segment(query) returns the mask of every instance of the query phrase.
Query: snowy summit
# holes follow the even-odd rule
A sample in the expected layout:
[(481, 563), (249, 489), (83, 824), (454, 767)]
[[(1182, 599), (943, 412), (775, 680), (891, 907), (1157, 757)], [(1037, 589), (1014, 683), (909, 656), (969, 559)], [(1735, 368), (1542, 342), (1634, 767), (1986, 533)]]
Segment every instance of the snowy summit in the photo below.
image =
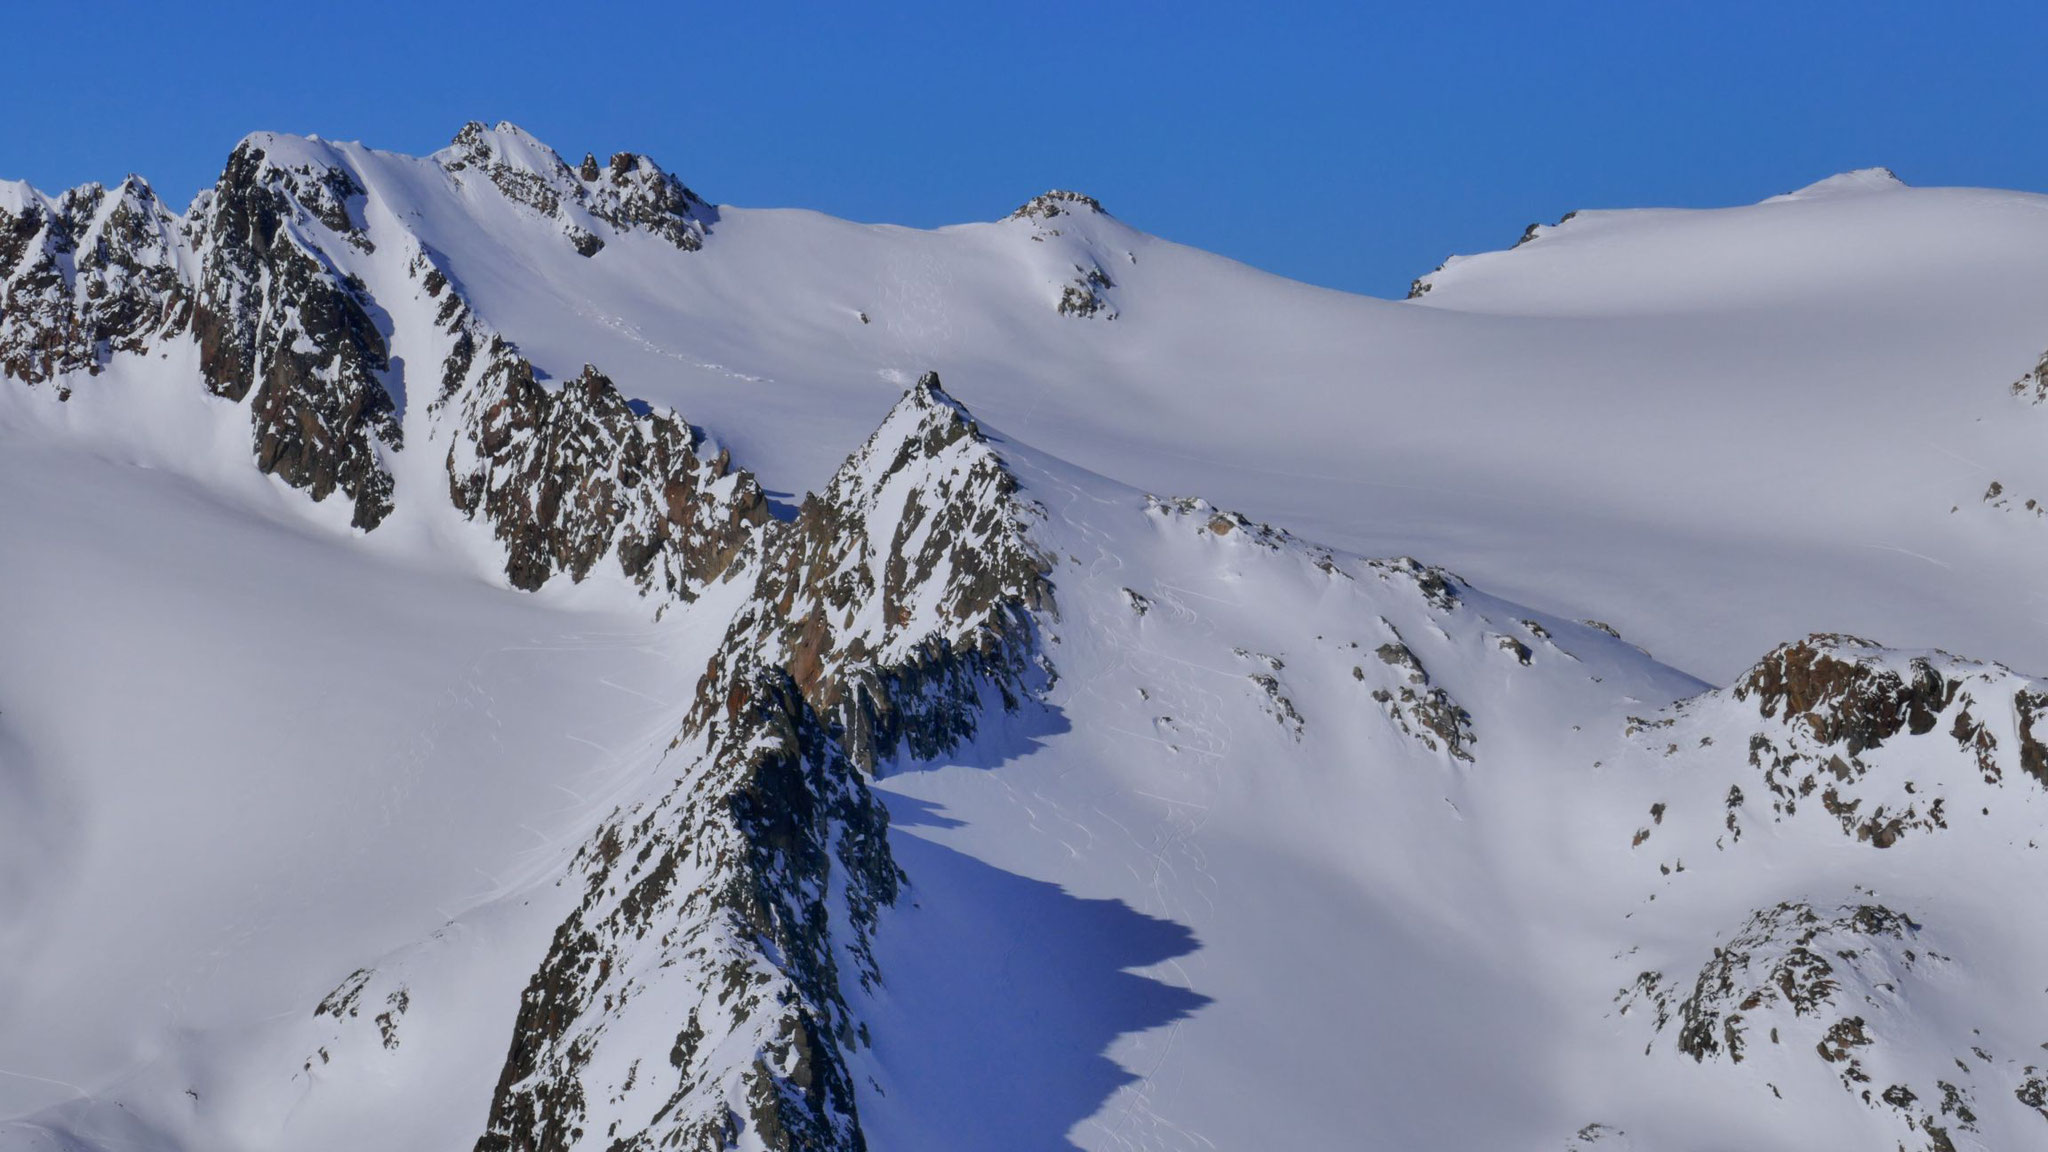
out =
[(2024, 1148), (2048, 1140), (2048, 929), (2028, 895), (2048, 883), (2048, 627), (2034, 607), (2048, 550), (2048, 198), (1980, 189), (1911, 188), (1872, 168), (1739, 208), (1586, 211), (1425, 275), (1405, 302), (1310, 288), (1150, 235), (1070, 190), (931, 232), (712, 203), (647, 155), (561, 153), (512, 125), (469, 124), (429, 157), (265, 132), (245, 138), (191, 205), (166, 205), (141, 178), (54, 192), (0, 185), (0, 689), (0, 1151), (408, 1150), (534, 1152), (1349, 1148)]
[(1838, 173), (1781, 196), (1770, 198), (1766, 203), (1822, 197), (1899, 190), (1908, 187), (1887, 167), (1871, 167)]

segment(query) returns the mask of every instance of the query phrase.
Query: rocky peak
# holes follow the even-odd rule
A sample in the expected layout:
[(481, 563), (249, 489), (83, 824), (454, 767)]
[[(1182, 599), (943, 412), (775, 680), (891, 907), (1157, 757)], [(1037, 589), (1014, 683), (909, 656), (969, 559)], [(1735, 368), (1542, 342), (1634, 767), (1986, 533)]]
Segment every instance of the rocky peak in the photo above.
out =
[(321, 501), (338, 489), (353, 501), (355, 527), (373, 529), (390, 510), (392, 482), (381, 456), (401, 442), (395, 404), (381, 380), (390, 367), (385, 337), (369, 314), (370, 299), (360, 283), (340, 272), (323, 243), (322, 233), (366, 251), (371, 244), (357, 220), (363, 188), (323, 144), (290, 139), (275, 157), (268, 150), (269, 137), (251, 137), (236, 149), (206, 202), (206, 218), (198, 223), (201, 263), (192, 318), (205, 384), (218, 395), (250, 403), (257, 465)]
[[(1035, 655), (1029, 614), (1051, 609), (1050, 561), (1029, 538), (1029, 524), (1043, 513), (1019, 497), (1016, 479), (965, 407), (945, 392), (936, 375), (928, 373), (895, 405), (869, 440), (847, 460), (822, 495), (807, 499), (797, 519), (771, 542), (762, 576), (762, 599), (778, 608), (753, 623), (792, 651), (791, 673), (808, 699), (822, 709), (849, 709), (840, 717), (850, 731), (870, 733), (875, 743), (856, 752), (866, 765), (888, 751), (901, 727), (878, 710), (892, 694), (871, 681), (876, 669), (969, 662), (974, 677), (992, 676), (1013, 706)], [(971, 711), (968, 700), (953, 700), (961, 712)]]
[(560, 572), (581, 582), (607, 554), (615, 557), (622, 574), (645, 592), (686, 600), (721, 575), (768, 516), (765, 498), (750, 474), (733, 470), (726, 453), (706, 454), (703, 434), (675, 415), (634, 406), (604, 375), (588, 365), (579, 378), (552, 392), (536, 381), (531, 365), (499, 340), (473, 369), (465, 356), (449, 398), (457, 415), (446, 462), (452, 501), (467, 515), (487, 521), (507, 550), (506, 575), (515, 587), (532, 591)]
[(646, 156), (627, 152), (616, 153), (603, 168), (591, 154), (575, 169), (570, 168), (552, 148), (507, 121), (490, 128), (472, 120), (435, 159), (452, 174), (480, 172), (509, 199), (545, 217), (555, 218), (580, 255), (594, 256), (606, 243), (590, 225), (598, 220), (621, 232), (640, 230), (657, 235), (686, 252), (701, 248), (714, 214), (696, 194)]
[[(336, 148), (317, 138), (258, 132), (246, 138), (233, 151), (206, 204), (206, 217), (200, 224), (225, 223), (240, 231), (254, 227), (265, 234), (245, 237), (267, 246), (278, 227), (288, 225), (303, 230), (315, 224), (365, 252), (370, 244), (361, 221), (362, 200), (367, 193)], [(212, 229), (207, 234), (217, 240), (224, 234)], [(225, 207), (233, 214), (224, 220), (220, 214)]]
[(460, 170), (473, 165), (487, 169), (506, 169), (524, 172), (552, 182), (569, 172), (568, 166), (553, 148), (509, 121), (500, 121), (494, 127), (472, 120), (464, 124), (453, 137), (448, 147), (435, 156), (445, 169)]
[(640, 229), (660, 236), (681, 250), (694, 251), (701, 248), (714, 214), (710, 207), (683, 183), (646, 156), (625, 152), (615, 154), (601, 175), (584, 180), (591, 190), (587, 203), (593, 214), (621, 230)]
[(391, 365), (364, 287), (340, 270), (333, 257), (336, 244), (367, 252), (373, 247), (361, 222), (362, 187), (337, 151), (319, 140), (267, 134), (250, 135), (236, 147), (214, 187), (197, 198), (184, 221), (168, 211), (145, 181), (132, 176), (110, 191), (93, 183), (48, 200), (19, 185), (0, 198), (0, 373), (28, 383), (99, 373), (114, 355), (146, 353), (162, 341), (189, 336), (198, 345), (202, 381), (212, 393), (249, 404), (256, 465), (320, 499), (340, 490), (354, 503), (354, 525), (371, 529), (389, 512), (391, 481), (380, 457), (399, 442), (396, 406), (380, 381)]
[(23, 184), (10, 185), (0, 199), (0, 375), (38, 384), (68, 372), (99, 373), (114, 353), (143, 350), (183, 320), (188, 301), (179, 271), (177, 219), (162, 205), (146, 182), (132, 175), (110, 192), (96, 182), (72, 189), (50, 201)]
[(1051, 243), (1066, 233), (1065, 218), (1109, 217), (1096, 199), (1077, 192), (1054, 190), (1033, 198), (1011, 214), (1006, 220), (1028, 222), (1028, 237), (1037, 249), (1030, 260), (1049, 276), (1058, 296), (1052, 302), (1058, 314), (1072, 318), (1114, 321), (1120, 313), (1112, 292), (1117, 284), (1109, 269), (1137, 259), (1129, 250), (1112, 251), (1102, 238), (1083, 229), (1063, 242)]
[(1010, 214), (1009, 219), (1025, 219), (1043, 222), (1064, 215), (1107, 215), (1099, 201), (1093, 197), (1076, 191), (1054, 189), (1030, 199)]
[(148, 182), (138, 175), (130, 174), (110, 192), (99, 197), (105, 208), (95, 213), (92, 225), (89, 229), (91, 254), (80, 259), (103, 264), (113, 259), (116, 252), (135, 251), (148, 247), (160, 253), (168, 253), (176, 238), (176, 218), (161, 202)]
[(502, 121), (494, 128), (472, 120), (460, 129), (448, 147), (433, 157), (450, 173), (479, 172), (509, 198), (549, 217), (556, 214), (564, 197), (576, 197), (576, 175), (554, 150), (517, 126)]
[[(864, 1148), (848, 1061), (868, 1040), (847, 1001), (848, 980), (870, 988), (882, 979), (868, 943), (880, 908), (896, 900), (901, 878), (888, 848), (886, 815), (863, 776), (900, 749), (930, 757), (971, 735), (982, 709), (1017, 706), (1036, 652), (1034, 614), (1051, 610), (1049, 564), (1027, 540), (1034, 509), (1018, 497), (1016, 481), (969, 413), (927, 374), (792, 523), (765, 525), (762, 550), (735, 567), (754, 586), (733, 617), (673, 747), (674, 786), (610, 819), (577, 858), (587, 891), (529, 984), (480, 1152), (568, 1148), (582, 1131), (602, 1131), (610, 1148), (759, 1148), (779, 1152), (859, 1152)], [(633, 1057), (609, 1040), (609, 1017), (630, 999), (663, 1012), (676, 1038), (665, 1067), (618, 1077)]]

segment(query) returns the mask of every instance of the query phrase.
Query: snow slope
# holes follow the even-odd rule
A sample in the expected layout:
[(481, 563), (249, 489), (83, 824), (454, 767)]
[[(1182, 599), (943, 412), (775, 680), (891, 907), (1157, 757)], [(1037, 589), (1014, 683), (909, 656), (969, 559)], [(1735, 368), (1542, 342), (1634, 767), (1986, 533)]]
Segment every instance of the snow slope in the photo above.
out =
[[(2030, 725), (2048, 695), (2004, 668), (1832, 638), (1774, 648), (1819, 630), (2048, 668), (2031, 575), (2040, 541), (2033, 366), (2047, 340), (2048, 200), (2013, 192), (1914, 189), (1863, 171), (1742, 209), (1580, 213), (1504, 252), (1451, 260), (1401, 304), (1310, 289), (1140, 233), (1072, 194), (1037, 198), (1007, 220), (924, 232), (704, 204), (639, 157), (573, 168), (517, 129), (472, 127), (434, 158), (265, 134), (244, 144), (292, 184), (279, 234), (310, 260), (312, 289), (253, 263), (244, 299), (358, 301), (382, 348), (325, 362), (300, 387), (382, 388), (398, 432), (361, 443), (392, 483), (381, 521), (250, 466), (248, 398), (208, 392), (209, 347), (175, 328), (0, 394), (0, 709), (0, 1111), (3, 1148), (593, 1147), (672, 1138), (743, 1147), (1008, 1148), (1504, 1147), (2016, 1147), (2039, 1138), (2048, 1085), (2025, 1059), (2048, 1033), (2030, 970), (2044, 943), (2024, 912), (2042, 866), (2029, 833), (2048, 771)], [(201, 286), (233, 249), (206, 195), (158, 264)], [(112, 275), (65, 249), (44, 281), (16, 271), (0, 327), (73, 283)], [(635, 577), (624, 533), (674, 523), (667, 582)], [(348, 334), (313, 304), (286, 346), (322, 350)], [(504, 587), (517, 548), (545, 553), (534, 595)], [(462, 510), (468, 468), (504, 500)], [(60, 202), (10, 184), (7, 212)], [(650, 465), (630, 435), (691, 454)], [(932, 385), (905, 386), (936, 367), (975, 416)], [(542, 505), (581, 516), (566, 543)]]
[[(2048, 248), (2044, 200), (2028, 194), (1948, 189), (1809, 190), (1794, 199), (1720, 211), (1585, 212), (1509, 252), (1453, 261), (1418, 302), (1390, 304), (1297, 285), (1152, 237), (1088, 209), (924, 232), (847, 223), (798, 211), (718, 208), (706, 249), (682, 258), (660, 238), (624, 235), (587, 260), (559, 241), (558, 227), (471, 185), (450, 189), (427, 162), (333, 144), (379, 205), (446, 260), (473, 307), (548, 373), (567, 379), (594, 362), (629, 394), (672, 406), (714, 433), (775, 492), (814, 488), (921, 370), (968, 382), (975, 410), (1085, 466), (1153, 491), (1196, 492), (1362, 553), (1418, 552), (1566, 614), (1606, 613), (1656, 651), (1703, 676), (1725, 677), (1782, 637), (1821, 625), (2040, 664), (2045, 636), (2001, 608), (2027, 598), (2035, 536), (1974, 508), (1989, 482), (2033, 476), (2033, 419), (2004, 392), (2048, 344), (2048, 292), (2035, 272)], [(1056, 306), (1077, 265), (1109, 272), (1117, 318), (1062, 316)]]

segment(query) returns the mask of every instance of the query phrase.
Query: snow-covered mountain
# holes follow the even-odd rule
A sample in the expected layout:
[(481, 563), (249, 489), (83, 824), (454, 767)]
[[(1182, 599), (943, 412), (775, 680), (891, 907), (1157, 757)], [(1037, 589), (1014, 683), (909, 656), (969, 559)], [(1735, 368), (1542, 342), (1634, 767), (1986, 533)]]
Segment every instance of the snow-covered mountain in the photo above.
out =
[(1500, 253), (1453, 258), (1395, 303), (1289, 283), (1136, 231), (1078, 192), (1039, 195), (1002, 220), (926, 232), (710, 204), (643, 155), (570, 163), (516, 127), (469, 125), (432, 157), (258, 133), (183, 214), (137, 179), (55, 195), (0, 183), (0, 816), (0, 1149), (448, 1149), (2023, 1148), (2048, 1138), (2048, 1006), (2035, 989), (2048, 932), (2031, 914), (2048, 774), (2048, 620), (2030, 608), (2044, 551), (2041, 350), (2048, 342), (2048, 199), (2010, 192), (1913, 189), (1873, 168), (1740, 209), (1578, 213)]

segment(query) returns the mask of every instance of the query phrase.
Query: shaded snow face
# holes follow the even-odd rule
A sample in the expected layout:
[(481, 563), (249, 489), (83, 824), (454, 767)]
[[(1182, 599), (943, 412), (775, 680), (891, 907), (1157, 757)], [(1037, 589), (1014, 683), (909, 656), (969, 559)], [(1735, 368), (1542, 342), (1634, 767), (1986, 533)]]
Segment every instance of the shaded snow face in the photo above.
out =
[[(1726, 212), (1588, 212), (1432, 274), (1419, 304), (1365, 301), (1288, 284), (1135, 232), (1081, 193), (1048, 192), (999, 222), (924, 232), (710, 206), (644, 156), (570, 162), (515, 127), (472, 125), (427, 159), (265, 133), (180, 217), (135, 181), (53, 197), (0, 184), (1, 584), (35, 611), (0, 614), (0, 1083), (5, 1147), (947, 1148), (1352, 1146), (1693, 1147), (2026, 1145), (2048, 1119), (2033, 976), (2044, 689), (2004, 666), (1877, 645), (1818, 627), (1966, 641), (2029, 668), (2038, 384), (2046, 234), (2034, 197), (1906, 188), (1868, 171)], [(922, 373), (940, 365), (980, 415)]]

